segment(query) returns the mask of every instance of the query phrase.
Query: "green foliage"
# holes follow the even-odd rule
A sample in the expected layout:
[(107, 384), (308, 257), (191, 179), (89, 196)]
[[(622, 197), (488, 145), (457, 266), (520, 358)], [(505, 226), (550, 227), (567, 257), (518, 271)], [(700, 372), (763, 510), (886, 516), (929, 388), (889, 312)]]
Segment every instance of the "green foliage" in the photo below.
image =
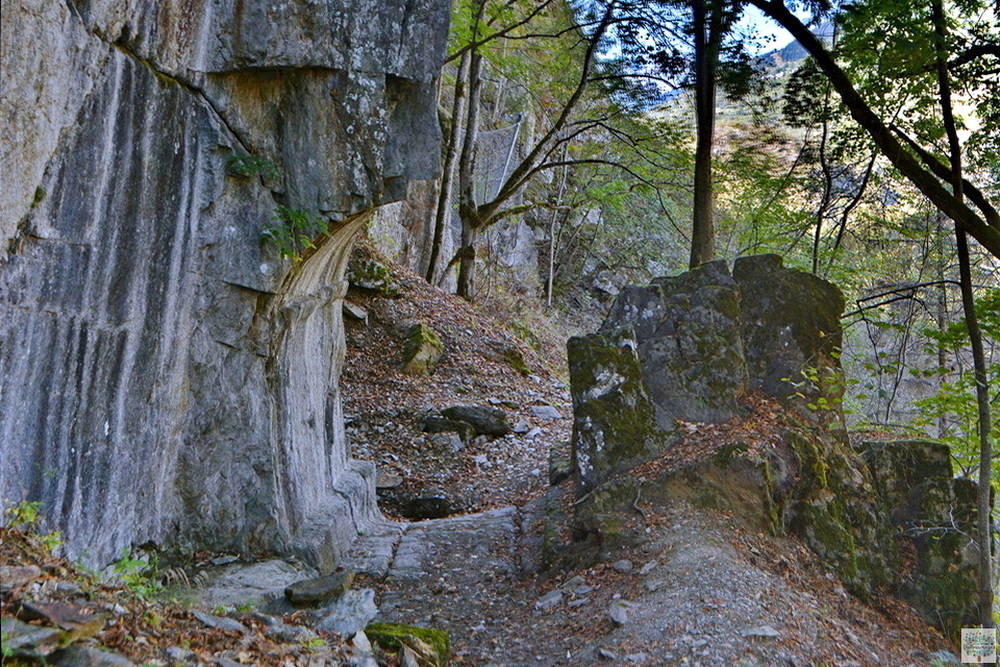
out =
[(6, 509), (4, 513), (8, 518), (10, 527), (28, 529), (34, 528), (41, 518), (40, 510), (43, 504), (41, 501), (23, 501)]
[(156, 569), (154, 557), (143, 557), (129, 549), (117, 560), (111, 566), (111, 577), (121, 582), (131, 590), (137, 597), (147, 600), (151, 599), (163, 590), (163, 586), (157, 579), (155, 575)]
[(305, 652), (309, 654), (313, 654), (326, 645), (325, 640), (321, 637), (313, 637), (313, 638), (301, 640), (302, 647)]
[(226, 166), (229, 173), (237, 177), (246, 178), (255, 175), (259, 175), (264, 178), (270, 180), (276, 180), (280, 175), (277, 165), (270, 159), (258, 156), (240, 153), (236, 153), (227, 159)]
[(262, 233), (262, 241), (276, 249), (282, 258), (286, 259), (299, 260), (303, 254), (308, 250), (314, 249), (317, 238), (321, 236), (329, 236), (329, 223), (319, 216), (300, 209), (293, 209), (279, 205), (275, 210), (275, 216), (272, 224), (266, 227)]
[[(971, 363), (958, 363), (956, 371), (945, 370), (937, 391), (934, 395), (915, 402), (922, 411), (915, 424), (929, 427), (939, 423), (942, 416), (949, 425), (947, 432), (938, 438), (942, 443), (949, 445), (959, 465), (967, 471), (972, 471), (978, 464), (979, 445), (978, 436), (978, 410), (975, 380)], [(953, 358), (960, 359), (968, 355), (965, 319), (951, 323), (943, 332), (932, 328), (924, 329), (923, 334), (930, 342), (927, 352), (936, 353), (939, 345), (943, 346)], [(976, 302), (976, 309), (984, 339), (995, 346), (1000, 345), (1000, 288), (986, 291)], [(987, 368), (988, 381), (993, 389), (991, 407), (994, 416), (991, 433), (994, 442), (1000, 442), (1000, 421), (996, 417), (1000, 404), (1000, 395), (994, 389), (1000, 385), (1000, 360), (993, 356), (994, 361)], [(932, 376), (942, 373), (936, 369), (925, 371), (910, 369), (914, 374)], [(1000, 463), (995, 459), (993, 463), (994, 476), (1000, 474)]]

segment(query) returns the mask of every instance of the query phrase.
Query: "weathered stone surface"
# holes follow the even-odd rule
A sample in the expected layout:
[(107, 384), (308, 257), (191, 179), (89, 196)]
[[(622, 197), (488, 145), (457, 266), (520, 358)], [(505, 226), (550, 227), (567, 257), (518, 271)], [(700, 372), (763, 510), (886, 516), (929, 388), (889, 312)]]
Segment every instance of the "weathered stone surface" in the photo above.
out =
[(202, 623), (206, 626), (212, 628), (227, 631), (245, 633), (249, 632), (246, 626), (235, 620), (230, 618), (208, 614), (194, 609), (191, 613)]
[(585, 492), (616, 473), (628, 469), (661, 451), (665, 440), (657, 431), (652, 404), (643, 387), (643, 377), (633, 332), (629, 327), (570, 339), (567, 344), (574, 417), (572, 444), (573, 461), (581, 492)]
[(403, 362), (402, 373), (414, 375), (431, 375), (443, 353), (444, 347), (438, 334), (430, 327), (424, 323), (416, 323), (407, 329), (406, 340), (403, 353)]
[(285, 597), (294, 605), (319, 605), (342, 594), (349, 589), (353, 582), (355, 573), (349, 570), (317, 578), (297, 582), (285, 588)]
[[(294, 551), (326, 570), (341, 557), (360, 528), (377, 517), (371, 467), (350, 461), (343, 435), (338, 380), (344, 352), (341, 322), (347, 249), (376, 204), (404, 198), (409, 180), (434, 178), (439, 154), (435, 82), (447, 32), (449, 4), (443, 0), (327, 0), (247, 6), (237, 3), (56, 3), (26, 0), (3, 3), (0, 166), (6, 175), (0, 197), (0, 466), (0, 499), (43, 501), (48, 522), (66, 535), (68, 555), (103, 564), (132, 544), (150, 541), (178, 547)], [(279, 204), (329, 220), (333, 234), (294, 266), (260, 241)], [(227, 166), (228, 157), (249, 153), (271, 167), (239, 178)]]
[(351, 637), (356, 633), (364, 629), (378, 613), (378, 609), (374, 601), (374, 591), (370, 589), (349, 590), (324, 610), (324, 617), (316, 626), (319, 631), (337, 633), (345, 637)]
[(468, 423), (474, 428), (477, 434), (497, 437), (505, 435), (511, 432), (511, 427), (507, 421), (507, 417), (505, 412), (497, 408), (478, 406), (454, 406), (442, 410), (442, 414), (445, 418), (455, 421)]
[(562, 416), (556, 408), (550, 405), (543, 405), (541, 406), (531, 406), (530, 409), (532, 413), (537, 419), (546, 420), (557, 420), (562, 418)]
[(894, 539), (911, 544), (916, 556), (913, 573), (900, 582), (902, 596), (923, 614), (929, 623), (940, 625), (953, 635), (961, 627), (975, 625), (977, 616), (976, 598), (978, 553), (970, 536), (976, 532), (976, 495), (964, 490), (975, 485), (968, 479), (954, 479), (950, 452), (947, 446), (925, 441), (864, 442), (859, 448), (873, 482), (882, 510), (889, 518)]
[(285, 587), (305, 578), (319, 576), (317, 571), (301, 564), (296, 565), (280, 560), (273, 560), (250, 564), (229, 563), (219, 567), (208, 569), (202, 578), (204, 583), (197, 593), (197, 601), (206, 608), (214, 608), (219, 606), (238, 607), (249, 604), (257, 606), (281, 597)]
[(601, 329), (605, 331), (629, 325), (635, 333), (644, 386), (654, 406), (659, 427), (664, 430), (674, 429), (674, 419), (714, 422), (728, 420), (737, 414), (736, 396), (746, 388), (747, 379), (740, 332), (740, 291), (723, 261), (709, 263), (675, 277), (655, 279), (651, 287), (627, 288), (620, 293)]
[(782, 258), (774, 254), (739, 258), (734, 262), (733, 275), (742, 293), (742, 339), (751, 386), (771, 396), (785, 398), (799, 392), (812, 399), (823, 396), (839, 405), (843, 389), (839, 359), (842, 337), (840, 318), (845, 306), (843, 294), (835, 285), (812, 274), (782, 267)]

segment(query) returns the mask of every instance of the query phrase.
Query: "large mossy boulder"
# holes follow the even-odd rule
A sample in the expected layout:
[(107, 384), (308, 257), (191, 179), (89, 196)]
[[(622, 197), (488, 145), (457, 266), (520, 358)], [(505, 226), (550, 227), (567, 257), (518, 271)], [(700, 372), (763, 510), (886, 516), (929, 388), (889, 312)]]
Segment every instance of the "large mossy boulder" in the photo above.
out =
[(601, 328), (605, 331), (627, 326), (634, 330), (644, 386), (652, 402), (659, 429), (673, 430), (676, 419), (707, 422), (722, 422), (738, 415), (737, 398), (747, 387), (747, 375), (740, 335), (740, 292), (724, 261), (708, 263), (675, 277), (656, 278), (651, 286), (623, 289)]
[(573, 463), (581, 494), (586, 492), (615, 474), (631, 468), (663, 451), (666, 437), (656, 429), (653, 406), (645, 391), (634, 331), (629, 327), (584, 336), (571, 338), (568, 342), (570, 382), (574, 413), (572, 444)]
[(422, 322), (411, 325), (407, 330), (403, 356), (403, 363), (402, 372), (411, 375), (429, 375), (433, 373), (443, 353), (444, 347), (439, 335), (430, 327)]

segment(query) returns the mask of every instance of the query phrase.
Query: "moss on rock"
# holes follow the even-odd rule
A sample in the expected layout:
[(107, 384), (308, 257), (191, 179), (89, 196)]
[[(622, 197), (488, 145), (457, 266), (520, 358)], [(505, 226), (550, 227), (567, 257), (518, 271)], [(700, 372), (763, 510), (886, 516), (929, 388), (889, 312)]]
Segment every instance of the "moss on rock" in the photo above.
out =
[[(450, 640), (448, 634), (443, 630), (418, 626), (389, 623), (372, 623), (365, 628), (365, 633), (370, 640), (386, 650), (399, 651), (404, 644), (416, 651), (425, 664), (435, 667), (446, 667), (450, 658)], [(424, 647), (430, 647), (429, 653)]]
[(412, 375), (428, 375), (432, 374), (443, 353), (443, 344), (438, 334), (426, 324), (418, 323), (409, 327), (403, 354), (403, 372)]
[(616, 473), (627, 470), (661, 452), (665, 446), (665, 439), (656, 427), (652, 404), (643, 387), (642, 376), (632, 328), (627, 328), (572, 338), (567, 342), (571, 389), (574, 407), (574, 420), (572, 446), (574, 469), (579, 478), (581, 492), (586, 492)]

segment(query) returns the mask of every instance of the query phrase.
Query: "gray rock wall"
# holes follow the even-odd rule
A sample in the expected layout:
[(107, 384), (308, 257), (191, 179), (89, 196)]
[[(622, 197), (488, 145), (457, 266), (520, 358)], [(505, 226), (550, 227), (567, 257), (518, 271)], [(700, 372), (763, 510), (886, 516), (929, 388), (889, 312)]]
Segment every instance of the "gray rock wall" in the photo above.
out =
[[(65, 533), (69, 554), (100, 562), (116, 556), (129, 545), (150, 541), (178, 547), (292, 549), (324, 568), (331, 566), (362, 525), (377, 515), (368, 465), (350, 460), (342, 430), (338, 378), (344, 355), (340, 302), (346, 290), (343, 273), (351, 241), (376, 205), (405, 197), (408, 181), (436, 176), (439, 138), (434, 110), (436, 79), (447, 32), (447, 0), (301, 0), (267, 3), (131, 0), (54, 3), (37, 0), (13, 0), (2, 4), (3, 127), (0, 142), (0, 452), (0, 497), (4, 505), (38, 499), (49, 524)], [(294, 265), (259, 242), (278, 205), (322, 215), (334, 225), (332, 237)], [(258, 156), (274, 168), (239, 178), (226, 169), (228, 158), (236, 153)]]

